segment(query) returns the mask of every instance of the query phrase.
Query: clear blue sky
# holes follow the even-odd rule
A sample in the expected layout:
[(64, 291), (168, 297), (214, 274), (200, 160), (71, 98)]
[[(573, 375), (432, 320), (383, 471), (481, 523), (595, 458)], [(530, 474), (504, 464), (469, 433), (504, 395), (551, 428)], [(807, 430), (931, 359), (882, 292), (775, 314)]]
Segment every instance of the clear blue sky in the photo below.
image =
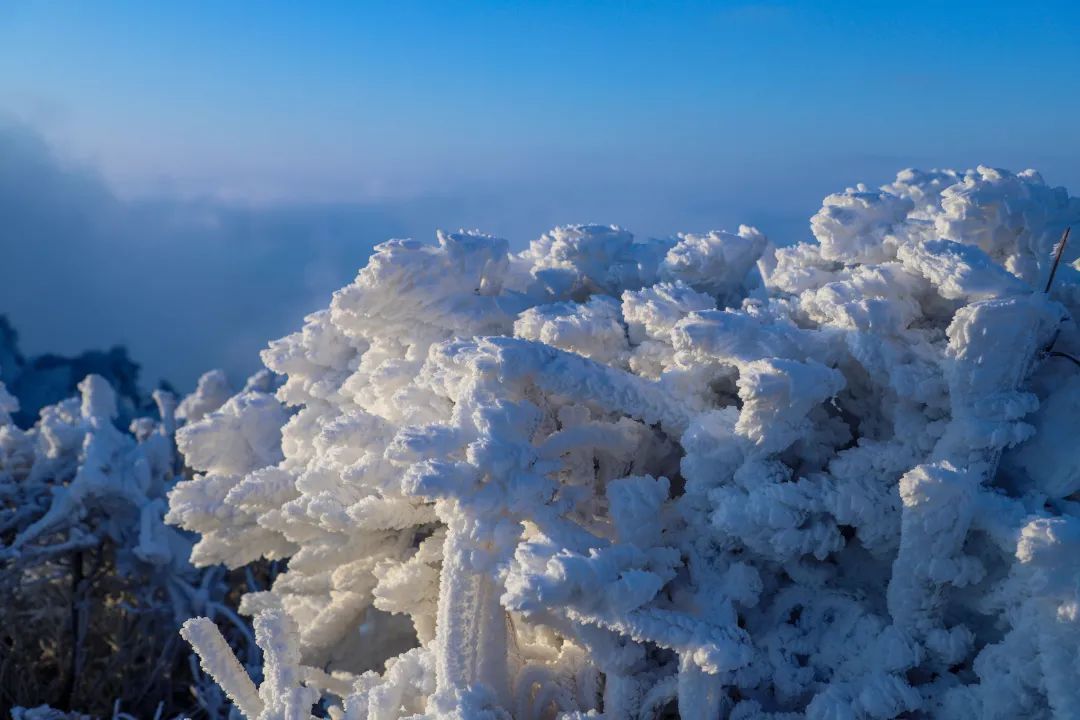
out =
[(827, 164), (844, 166), (854, 182), (861, 166), (989, 162), (1046, 166), (1057, 174), (1076, 164), (1080, 76), (1080, 2), (835, 2), (767, 3), (627, 2), (24, 2), (7, 0), (0, 8), (0, 106), (41, 127), (48, 138), (101, 166), (127, 193), (170, 189), (261, 197), (340, 199), (444, 191), (462, 184), (536, 183), (569, 173), (609, 183), (637, 173), (667, 180), (762, 184), (763, 176)]
[[(166, 237), (170, 253), (203, 252), (186, 260), (221, 291), (202, 290), (202, 317), (251, 294), (254, 282), (304, 286), (303, 299), (264, 309), (273, 318), (250, 333), (287, 331), (353, 274), (372, 244), (391, 231), (429, 239), (436, 227), (472, 226), (508, 236), (517, 246), (556, 222), (614, 222), (648, 235), (755, 223), (780, 243), (802, 238), (822, 195), (862, 180), (877, 185), (905, 166), (1040, 168), (1047, 180), (1080, 193), (1080, 5), (1076, 2), (428, 2), (7, 2), (0, 3), (0, 120), (19, 129), (7, 147), (55, 172), (75, 172), (93, 196), (128, 205), (109, 211), (110, 230), (94, 237)], [(148, 315), (141, 324), (103, 306), (94, 328), (65, 326), (62, 307), (28, 310), (26, 287), (4, 290), (0, 276), (0, 311), (11, 314), (34, 349), (69, 351), (93, 341), (144, 344), (150, 371), (187, 381), (198, 368), (223, 363), (241, 369), (266, 337), (241, 343), (218, 363), (214, 342), (176, 307), (169, 323), (203, 354), (181, 353), (147, 337), (158, 320)], [(230, 262), (200, 260), (223, 245), (265, 258), (255, 280), (225, 273)], [(221, 213), (248, 207), (242, 239), (221, 228)], [(219, 229), (194, 237), (206, 216)], [(222, 319), (218, 335), (230, 334), (235, 320)], [(87, 199), (78, 212), (95, 213)]]

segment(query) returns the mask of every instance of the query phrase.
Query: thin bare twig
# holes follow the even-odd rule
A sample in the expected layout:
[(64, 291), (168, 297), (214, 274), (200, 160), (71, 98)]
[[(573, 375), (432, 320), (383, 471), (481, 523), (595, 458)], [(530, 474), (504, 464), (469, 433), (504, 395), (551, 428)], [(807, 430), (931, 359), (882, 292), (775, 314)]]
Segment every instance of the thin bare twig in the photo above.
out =
[(1069, 360), (1078, 366), (1080, 366), (1080, 359), (1079, 359), (1072, 355), (1061, 351), (1056, 351), (1052, 350), (1048, 351), (1047, 355), (1051, 357), (1058, 357), (1063, 358)]
[(70, 712), (75, 710), (75, 696), (78, 684), (79, 662), (82, 629), (81, 624), (81, 607), (84, 575), (83, 570), (83, 550), (76, 550), (72, 556), (71, 600), (70, 611), (71, 633), (71, 651), (65, 693), (65, 707)]
[(1059, 264), (1063, 255), (1064, 249), (1071, 231), (1071, 225), (1064, 230), (1062, 237), (1057, 246), (1055, 257), (1047, 283), (1045, 288), (1044, 293), (1049, 293)]

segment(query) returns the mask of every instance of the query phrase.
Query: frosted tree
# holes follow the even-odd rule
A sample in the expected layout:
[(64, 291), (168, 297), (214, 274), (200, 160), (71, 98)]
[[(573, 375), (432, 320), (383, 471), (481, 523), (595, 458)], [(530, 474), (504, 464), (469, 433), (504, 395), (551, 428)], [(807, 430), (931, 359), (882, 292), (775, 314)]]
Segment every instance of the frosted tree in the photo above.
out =
[(882, 189), (858, 187), (830, 196), (810, 222), (816, 241), (776, 248), (754, 229), (642, 241), (613, 226), (560, 227), (513, 254), (504, 241), (474, 233), (439, 234), (437, 246), (395, 240), (379, 246), (366, 268), (298, 333), (270, 344), (263, 362), (287, 379), (274, 395), (252, 388), (178, 432), (178, 444), (197, 475), (172, 491), (168, 519), (202, 534), (193, 557), (202, 564), (288, 558), (288, 569), (269, 590), (244, 597), (269, 660), (264, 682), (257, 688), (207, 620), (189, 621), (184, 634), (248, 718), (308, 718), (315, 702), (340, 718), (710, 718), (1069, 717), (1077, 711), (1080, 456), (1069, 441), (1080, 399), (1076, 354), (1080, 272), (1065, 262), (1045, 293), (1057, 237), (1080, 218), (1080, 202), (1033, 172), (904, 172)]
[[(181, 477), (182, 463), (175, 449), (176, 401), (170, 393), (155, 392), (158, 418), (136, 418), (126, 432), (115, 424), (119, 413), (116, 391), (101, 376), (89, 375), (78, 384), (79, 396), (43, 408), (35, 425), (25, 431), (12, 422), (19, 404), (0, 381), (0, 600), (6, 640), (0, 655), (0, 705), (49, 702), (70, 709), (114, 711), (126, 702), (128, 712), (172, 711), (170, 682), (185, 672), (174, 629), (195, 612), (233, 619), (230, 635), (250, 636), (249, 626), (226, 605), (224, 571), (219, 567), (200, 571), (189, 564), (192, 536), (164, 523), (168, 492)], [(220, 374), (210, 373), (180, 407), (215, 410), (215, 398), (208, 392)], [(212, 684), (200, 684), (204, 710), (211, 710), (216, 694)]]

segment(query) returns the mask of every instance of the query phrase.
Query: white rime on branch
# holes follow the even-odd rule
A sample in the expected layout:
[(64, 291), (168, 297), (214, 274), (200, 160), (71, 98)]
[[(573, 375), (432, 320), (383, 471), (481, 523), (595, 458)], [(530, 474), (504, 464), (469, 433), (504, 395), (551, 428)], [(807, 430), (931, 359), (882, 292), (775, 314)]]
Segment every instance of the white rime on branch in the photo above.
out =
[[(213, 717), (229, 710), (217, 687), (190, 664), (190, 675), (176, 666), (190, 655), (174, 635), (178, 626), (196, 613), (227, 621), (232, 646), (245, 652), (248, 667), (257, 667), (255, 641), (249, 625), (228, 606), (229, 583), (221, 566), (198, 570), (187, 561), (195, 541), (191, 534), (164, 523), (168, 493), (185, 474), (173, 440), (177, 425), (214, 411), (229, 398), (221, 371), (211, 371), (202, 377), (196, 392), (179, 402), (169, 392), (154, 391), (158, 417), (137, 417), (125, 431), (118, 424), (123, 399), (101, 375), (89, 374), (78, 384), (76, 396), (42, 407), (35, 425), (24, 430), (13, 422), (19, 403), (0, 381), (0, 602), (5, 622), (5, 648), (0, 653), (4, 701), (52, 701), (78, 707), (83, 703), (113, 702), (113, 715), (119, 717), (122, 703), (164, 712), (173, 694), (170, 683), (187, 685), (193, 700), (180, 699), (179, 711), (195, 705)], [(250, 379), (248, 389), (265, 391), (275, 382), (268, 370)], [(44, 706), (12, 712), (53, 717), (64, 713)], [(218, 631), (210, 619), (201, 622)]]
[(201, 564), (289, 558), (271, 590), (244, 597), (268, 659), (260, 698), (205, 623), (188, 624), (187, 636), (248, 718), (308, 718), (318, 698), (333, 718), (388, 720), (395, 718), (719, 718), (1066, 717), (1080, 709), (1080, 453), (1076, 445), (1080, 374), (1060, 353), (1077, 352), (1080, 271), (1064, 263), (1049, 294), (1043, 292), (1058, 236), (1080, 217), (1080, 202), (1033, 172), (905, 172), (879, 191), (862, 186), (829, 196), (810, 224), (817, 241), (777, 248), (754, 228), (642, 241), (615, 227), (575, 226), (555, 229), (515, 255), (502, 240), (474, 233), (439, 233), (437, 246), (397, 239), (379, 246), (367, 266), (296, 334), (271, 343), (263, 362), (288, 379), (274, 396), (253, 387), (180, 430), (177, 443), (197, 476), (172, 490), (168, 519), (202, 535), (192, 557)]

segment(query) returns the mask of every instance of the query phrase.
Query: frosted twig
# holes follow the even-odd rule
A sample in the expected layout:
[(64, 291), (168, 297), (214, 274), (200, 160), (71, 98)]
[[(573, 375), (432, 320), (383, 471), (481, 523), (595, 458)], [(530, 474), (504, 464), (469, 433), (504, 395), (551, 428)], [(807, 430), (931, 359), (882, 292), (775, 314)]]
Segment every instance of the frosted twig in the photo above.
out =
[(1049, 293), (1051, 288), (1068, 239), (1071, 231), (1071, 226), (1068, 226), (1064, 231), (1061, 238), (1056, 247), (1055, 256), (1047, 282), (1044, 291), (1045, 293)]

